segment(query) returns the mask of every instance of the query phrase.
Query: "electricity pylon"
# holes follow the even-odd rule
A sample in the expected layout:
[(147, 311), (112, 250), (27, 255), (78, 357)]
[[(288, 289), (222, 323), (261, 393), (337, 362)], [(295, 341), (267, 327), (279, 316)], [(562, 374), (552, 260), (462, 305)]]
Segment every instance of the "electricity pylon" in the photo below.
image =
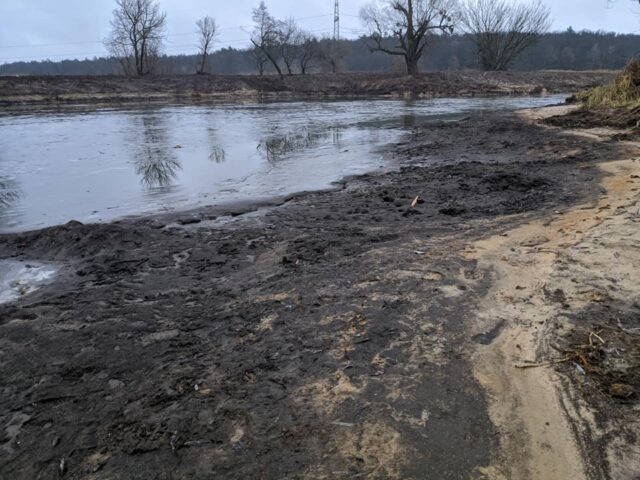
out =
[(333, 40), (336, 41), (340, 40), (340, 29), (339, 0), (335, 0), (334, 13), (334, 27)]

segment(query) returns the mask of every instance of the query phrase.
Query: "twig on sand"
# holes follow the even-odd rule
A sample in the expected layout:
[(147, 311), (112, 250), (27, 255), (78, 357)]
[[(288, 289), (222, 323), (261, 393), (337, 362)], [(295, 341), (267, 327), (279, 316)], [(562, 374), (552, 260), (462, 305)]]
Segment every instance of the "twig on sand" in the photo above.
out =
[(536, 363), (518, 363), (514, 364), (515, 367), (521, 369), (537, 368), (551, 366), (559, 364), (569, 362), (572, 358), (570, 357), (566, 357), (564, 358), (546, 362)]
[(600, 341), (604, 346), (605, 342), (601, 337), (600, 337), (598, 333), (601, 333), (601, 331), (597, 333), (595, 332), (590, 332), (589, 335), (589, 340), (590, 346), (593, 346), (593, 339), (594, 337)]
[(623, 326), (620, 320), (621, 319), (617, 319), (617, 325), (620, 330), (627, 334), (632, 335), (640, 335), (640, 329), (635, 328), (633, 329), (628, 329), (624, 327)]

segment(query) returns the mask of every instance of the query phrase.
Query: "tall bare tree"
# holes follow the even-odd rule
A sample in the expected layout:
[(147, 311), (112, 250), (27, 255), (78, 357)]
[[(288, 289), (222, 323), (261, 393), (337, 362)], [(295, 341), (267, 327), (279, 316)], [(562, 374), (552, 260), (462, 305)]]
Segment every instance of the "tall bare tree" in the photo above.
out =
[(342, 66), (345, 55), (344, 41), (340, 40), (336, 40), (329, 38), (325, 38), (318, 42), (317, 49), (317, 56), (320, 61), (324, 65), (324, 69), (329, 71), (334, 74), (338, 73), (338, 72)]
[(196, 22), (199, 36), (199, 55), (200, 59), (197, 71), (198, 74), (204, 74), (206, 71), (206, 63), (214, 40), (217, 34), (217, 26), (215, 21), (212, 17), (206, 16)]
[(251, 51), (255, 62), (256, 68), (260, 76), (264, 75), (266, 69), (266, 65), (268, 61), (267, 57), (264, 54), (262, 50), (254, 46)]
[(367, 28), (370, 36), (374, 43), (370, 50), (404, 57), (408, 74), (416, 76), (419, 72), (418, 64), (426, 46), (430, 35), (437, 33), (452, 33), (454, 28), (454, 20), (455, 0), (377, 0), (362, 8), (360, 15), (361, 19)]
[(277, 42), (280, 55), (289, 75), (293, 74), (293, 67), (299, 54), (299, 47), (302, 40), (301, 34), (302, 34), (294, 19), (288, 17), (288, 19), (276, 22), (277, 26), (278, 36)]
[(152, 73), (157, 59), (160, 54), (165, 37), (166, 13), (160, 11), (158, 3), (154, 0), (116, 0), (117, 7), (113, 12), (113, 17), (111, 21), (112, 31), (110, 37), (105, 41), (105, 45), (112, 55), (119, 59), (126, 74), (134, 74), (140, 76)]
[(253, 45), (263, 53), (276, 70), (280, 77), (283, 77), (282, 71), (277, 60), (278, 50), (280, 39), (279, 25), (275, 18), (270, 15), (264, 1), (261, 1), (259, 6), (253, 10), (252, 17), (254, 24), (254, 30), (250, 39)]
[(301, 74), (305, 75), (314, 62), (320, 55), (318, 40), (310, 33), (301, 32), (300, 35), (298, 50), (298, 62)]
[(461, 22), (467, 32), (471, 34), (477, 47), (483, 69), (488, 70), (504, 70), (525, 50), (535, 43), (541, 35), (549, 30), (551, 24), (550, 19), (550, 10), (538, 0), (534, 0), (530, 3), (514, 3), (510, 0), (464, 0), (461, 5)]

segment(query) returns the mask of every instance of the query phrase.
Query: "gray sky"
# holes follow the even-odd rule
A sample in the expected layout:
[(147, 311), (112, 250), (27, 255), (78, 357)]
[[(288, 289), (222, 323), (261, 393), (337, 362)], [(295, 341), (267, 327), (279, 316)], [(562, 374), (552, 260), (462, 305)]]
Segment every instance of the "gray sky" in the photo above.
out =
[[(0, 0), (0, 63), (22, 60), (81, 58), (105, 55), (105, 50), (100, 41), (108, 34), (111, 15), (114, 4), (113, 0)], [(168, 17), (168, 32), (167, 53), (192, 53), (195, 49), (196, 39), (194, 22), (200, 17), (208, 15), (215, 17), (220, 29), (217, 47), (224, 46), (243, 47), (248, 44), (248, 32), (251, 28), (251, 11), (260, 0), (159, 0)], [(618, 0), (610, 7), (605, 0), (545, 0), (552, 10), (555, 30), (563, 30), (571, 26), (575, 29), (603, 30), (630, 33), (640, 32), (640, 7), (629, 0)], [(271, 13), (280, 18), (291, 16), (298, 19), (301, 26), (319, 36), (332, 34), (333, 0), (266, 0)], [(357, 13), (366, 0), (341, 0), (341, 24), (343, 37), (356, 37), (363, 32)]]

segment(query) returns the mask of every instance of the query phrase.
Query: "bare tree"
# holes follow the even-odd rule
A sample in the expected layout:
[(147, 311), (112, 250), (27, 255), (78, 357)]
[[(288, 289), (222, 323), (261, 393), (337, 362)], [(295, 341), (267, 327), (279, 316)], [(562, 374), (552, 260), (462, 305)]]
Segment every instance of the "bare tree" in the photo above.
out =
[(338, 41), (327, 38), (321, 40), (317, 46), (317, 57), (331, 73), (337, 73), (340, 69), (342, 62), (344, 59), (345, 54), (342, 41)]
[(206, 16), (196, 22), (199, 34), (199, 53), (200, 59), (199, 66), (197, 70), (197, 74), (204, 74), (206, 70), (206, 63), (214, 40), (217, 34), (217, 26), (215, 21), (212, 17)]
[(368, 30), (370, 36), (374, 43), (370, 50), (404, 57), (408, 74), (416, 76), (419, 72), (418, 63), (426, 47), (429, 35), (436, 33), (452, 33), (454, 28), (454, 14), (455, 4), (454, 0), (377, 0), (362, 8), (360, 14), (361, 18)]
[(280, 39), (280, 35), (278, 22), (269, 13), (264, 1), (261, 1), (260, 5), (253, 10), (252, 16), (254, 23), (254, 30), (251, 39), (252, 44), (264, 54), (264, 55), (274, 67), (280, 77), (283, 77), (282, 71), (279, 65), (276, 57)]
[(298, 61), (301, 74), (305, 75), (315, 60), (319, 55), (319, 47), (317, 39), (312, 34), (304, 32), (300, 32), (300, 37), (298, 43)]
[(155, 0), (116, 0), (117, 7), (113, 12), (113, 17), (111, 21), (112, 31), (110, 37), (105, 41), (105, 45), (112, 55), (119, 59), (126, 74), (134, 74), (140, 76), (152, 73), (161, 50), (165, 36), (166, 18), (166, 13), (162, 12)]
[(510, 0), (463, 0), (461, 14), (461, 22), (466, 30), (471, 34), (477, 47), (483, 69), (488, 70), (504, 70), (525, 50), (536, 42), (540, 35), (548, 31), (550, 27), (550, 10), (538, 0), (526, 4), (522, 3), (514, 3)]
[(278, 34), (277, 44), (280, 56), (287, 69), (289, 75), (293, 74), (292, 68), (298, 56), (301, 39), (301, 33), (294, 19), (289, 18), (284, 21), (276, 21)]
[(268, 60), (261, 49), (254, 47), (252, 50), (252, 54), (254, 58), (257, 70), (260, 76), (264, 75), (264, 74)]

